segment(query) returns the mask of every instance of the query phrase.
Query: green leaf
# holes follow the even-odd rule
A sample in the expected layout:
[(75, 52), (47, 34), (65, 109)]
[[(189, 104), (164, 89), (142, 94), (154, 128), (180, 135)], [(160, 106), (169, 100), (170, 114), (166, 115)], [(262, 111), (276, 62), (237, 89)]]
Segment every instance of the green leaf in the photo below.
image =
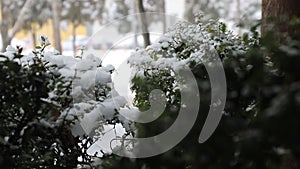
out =
[(249, 40), (249, 35), (245, 33), (245, 35), (244, 33), (242, 38), (245, 43), (247, 43)]
[(45, 37), (43, 36), (41, 36), (42, 41), (45, 41)]
[(226, 29), (226, 25), (224, 23), (220, 23), (221, 25), (220, 26), (222, 33), (225, 33)]

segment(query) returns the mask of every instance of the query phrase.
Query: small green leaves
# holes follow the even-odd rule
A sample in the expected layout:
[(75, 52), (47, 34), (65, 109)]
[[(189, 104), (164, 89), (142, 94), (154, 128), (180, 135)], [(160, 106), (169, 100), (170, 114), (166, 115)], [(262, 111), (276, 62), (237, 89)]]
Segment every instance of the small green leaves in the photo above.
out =
[(42, 41), (45, 41), (45, 37), (42, 35), (41, 37)]
[(222, 23), (221, 21), (220, 25), (220, 29), (222, 33), (225, 33), (227, 28), (225, 23)]
[(245, 43), (249, 42), (249, 36), (246, 32), (245, 35), (244, 33), (242, 39)]

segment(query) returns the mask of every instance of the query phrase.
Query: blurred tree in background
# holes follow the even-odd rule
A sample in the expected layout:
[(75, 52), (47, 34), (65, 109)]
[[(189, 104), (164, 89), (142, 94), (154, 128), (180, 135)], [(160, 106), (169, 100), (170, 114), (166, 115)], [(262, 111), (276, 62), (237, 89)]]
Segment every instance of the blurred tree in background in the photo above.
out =
[(232, 0), (224, 0), (220, 1), (216, 0), (199, 0), (201, 1), (193, 0), (185, 0), (185, 7), (184, 18), (193, 24), (195, 14), (201, 12), (205, 14), (203, 20), (203, 21), (211, 19), (219, 19), (224, 22), (229, 23), (231, 28), (236, 28), (238, 33), (247, 32), (257, 22), (260, 17), (258, 15), (258, 11), (261, 11), (261, 1), (259, 0), (248, 1)]
[(30, 13), (30, 9), (32, 6), (32, 0), (21, 1), (13, 0), (14, 1), (6, 0), (2, 0), (0, 1), (1, 9), (1, 17), (2, 19), (0, 23), (1, 25), (1, 30), (2, 43), (2, 47), (1, 51), (3, 52), (7, 46), (11, 43), (11, 41), (17, 32), (22, 29), (23, 24), (26, 16)]
[(263, 21), (262, 30), (263, 34), (265, 32), (271, 31), (272, 29), (279, 30), (279, 33), (282, 33), (282, 37), (288, 36), (291, 32), (292, 34), (297, 30), (292, 26), (296, 23), (299, 22), (298, 20), (300, 16), (300, 11), (299, 13), (298, 7), (300, 4), (300, 2), (295, 0), (286, 1), (280, 0), (272, 1), (262, 0), (262, 17)]
[(83, 24), (85, 25), (89, 23), (93, 23), (101, 14), (102, 5), (98, 3), (102, 3), (102, 1), (94, 0), (83, 1), (71, 0), (62, 0), (64, 1), (60, 1), (61, 9), (61, 19), (70, 22), (72, 26), (72, 45), (73, 53), (75, 54), (77, 50), (76, 43), (76, 30), (79, 25)]
[(51, 9), (51, 4), (48, 2), (50, 1), (44, 0), (46, 1), (42, 1), (31, 6), (30, 11), (28, 14), (29, 15), (24, 16), (24, 25), (21, 27), (25, 30), (30, 32), (32, 36), (33, 47), (37, 45), (36, 39), (37, 39), (36, 31), (46, 23), (52, 16)]

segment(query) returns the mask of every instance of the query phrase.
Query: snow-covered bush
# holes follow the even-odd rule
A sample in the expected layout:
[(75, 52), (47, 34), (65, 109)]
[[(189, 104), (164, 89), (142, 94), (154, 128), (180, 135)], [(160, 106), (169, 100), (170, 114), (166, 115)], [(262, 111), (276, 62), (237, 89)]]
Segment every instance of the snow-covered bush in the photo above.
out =
[[(251, 30), (253, 34), (237, 37), (226, 31), (225, 26), (221, 23), (213, 21), (206, 24), (197, 23), (193, 25), (182, 23), (172, 28), (156, 42), (147, 48), (136, 51), (130, 58), (130, 62), (136, 70), (132, 80), (133, 84), (132, 88), (136, 94), (135, 103), (142, 111), (150, 108), (149, 95), (153, 89), (160, 89), (165, 92), (167, 99), (166, 109), (158, 119), (150, 123), (137, 125), (138, 137), (148, 137), (157, 135), (165, 131), (175, 120), (180, 106), (181, 96), (174, 78), (174, 70), (183, 65), (188, 65), (192, 71), (197, 81), (201, 100), (197, 120), (194, 126), (185, 139), (172, 149), (165, 153), (157, 156), (144, 159), (129, 160), (115, 156), (108, 156), (103, 159), (105, 161), (102, 166), (106, 168), (145, 168), (149, 169), (164, 168), (237, 168), (257, 169), (264, 168), (299, 168), (300, 116), (300, 75), (300, 41), (299, 22), (293, 24), (291, 37), (283, 37), (284, 32), (275, 29), (270, 32), (266, 32), (263, 37), (258, 37), (256, 29)], [(198, 58), (211, 58), (214, 49), (218, 54), (222, 61), (226, 76), (227, 88), (227, 99), (223, 117), (214, 133), (205, 143), (199, 144), (198, 139), (209, 109), (211, 105), (211, 85), (205, 68)]]
[(92, 156), (87, 154), (87, 149), (97, 140), (92, 137), (88, 137), (87, 135), (93, 136), (101, 133), (103, 126), (109, 124), (126, 123), (126, 126), (130, 126), (129, 121), (124, 119), (119, 120), (118, 109), (125, 105), (125, 99), (119, 96), (113, 89), (113, 85), (111, 80), (112, 66), (102, 66), (100, 59), (92, 55), (87, 56), (83, 58), (76, 58), (60, 55), (58, 51), (49, 52), (45, 52), (45, 49), (50, 43), (46, 36), (39, 36), (40, 46), (37, 46), (33, 53), (28, 55), (22, 55), (22, 47), (15, 48), (11, 46), (7, 46), (7, 51), (0, 56), (1, 79), (0, 142), (1, 151), (0, 158), (0, 166), (16, 168), (41, 168), (56, 167), (71, 168), (88, 165), (92, 162)]
[(173, 103), (173, 99), (178, 97), (178, 92), (176, 95), (176, 85), (175, 78), (173, 75), (177, 70), (184, 66), (188, 65), (192, 71), (195, 69), (205, 61), (211, 60), (215, 55), (217, 53), (220, 59), (226, 59), (229, 57), (233, 57), (246, 52), (249, 48), (250, 44), (255, 44), (254, 40), (248, 40), (247, 44), (241, 38), (234, 35), (229, 31), (226, 30), (226, 25), (223, 23), (216, 20), (211, 20), (204, 24), (201, 21), (201, 16), (198, 16), (196, 24), (185, 22), (178, 23), (151, 45), (145, 49), (141, 49), (136, 52), (130, 57), (129, 61), (136, 71), (132, 79), (133, 84), (132, 88), (136, 93), (136, 105), (141, 109), (146, 109), (150, 106), (148, 99), (150, 92), (157, 87), (163, 90), (168, 98), (169, 103)]

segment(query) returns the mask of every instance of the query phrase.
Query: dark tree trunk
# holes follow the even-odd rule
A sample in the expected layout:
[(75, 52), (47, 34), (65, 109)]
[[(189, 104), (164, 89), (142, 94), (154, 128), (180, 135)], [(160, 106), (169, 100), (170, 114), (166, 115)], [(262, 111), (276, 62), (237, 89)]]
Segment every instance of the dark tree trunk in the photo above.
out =
[(142, 31), (143, 38), (144, 40), (144, 44), (145, 48), (151, 44), (150, 39), (150, 37), (148, 29), (148, 25), (147, 18), (145, 12), (145, 10), (143, 4), (143, 0), (137, 0), (137, 3), (138, 11), (140, 14), (140, 20)]
[[(300, 5), (300, 1), (298, 0), (262, 0), (262, 28), (261, 26), (262, 35), (266, 34), (269, 31), (275, 31), (277, 35), (276, 40), (280, 43), (284, 42), (284, 40), (287, 36), (291, 36), (296, 31), (300, 31), (295, 29), (293, 26), (289, 24), (290, 21), (295, 18), (299, 20), (300, 18), (300, 11), (299, 9)], [(294, 169), (299, 168), (299, 161), (297, 160), (298, 156), (296, 158), (294, 154), (284, 158), (283, 159), (281, 163), (280, 169)], [(272, 57), (272, 56), (269, 52), (268, 55)]]
[(288, 34), (293, 33), (294, 30), (291, 27), (288, 23), (293, 17), (295, 17), (299, 18), (300, 16), (300, 9), (299, 11), (300, 1), (298, 0), (262, 0), (262, 34), (269, 30), (273, 30), (272, 24), (273, 25), (277, 28), (278, 28), (278, 31), (288, 33)]

